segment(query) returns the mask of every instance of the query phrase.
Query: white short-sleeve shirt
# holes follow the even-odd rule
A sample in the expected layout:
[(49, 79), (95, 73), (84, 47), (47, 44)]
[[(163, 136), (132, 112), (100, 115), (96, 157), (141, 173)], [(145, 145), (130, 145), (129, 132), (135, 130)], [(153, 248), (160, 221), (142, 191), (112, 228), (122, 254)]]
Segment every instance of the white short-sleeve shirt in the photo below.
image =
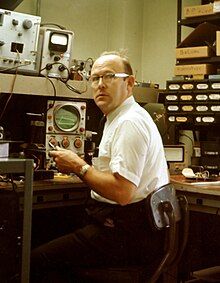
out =
[[(162, 140), (156, 125), (147, 111), (143, 108), (135, 101), (133, 95), (124, 101), (119, 107), (107, 115), (107, 120), (105, 125), (101, 142), (99, 146), (99, 155), (94, 161), (94, 167), (99, 170), (108, 172), (117, 173), (133, 183), (137, 186), (137, 190), (131, 202), (136, 202), (143, 199), (151, 192), (155, 189), (169, 182), (169, 175), (163, 147)], [(102, 197), (95, 192), (91, 190), (91, 197), (99, 201), (114, 203), (114, 202)]]

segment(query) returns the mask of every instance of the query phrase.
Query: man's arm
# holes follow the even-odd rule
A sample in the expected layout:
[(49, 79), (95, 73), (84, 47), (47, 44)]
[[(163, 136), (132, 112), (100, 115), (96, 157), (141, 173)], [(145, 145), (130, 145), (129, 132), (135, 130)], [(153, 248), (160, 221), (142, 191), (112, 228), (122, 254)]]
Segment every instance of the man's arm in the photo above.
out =
[[(126, 205), (130, 202), (134, 193), (136, 189), (136, 185), (126, 179), (118, 174), (114, 174), (107, 172), (102, 172), (97, 170), (91, 166), (83, 177), (83, 181), (85, 181), (92, 189), (103, 197), (116, 202), (121, 205)], [(53, 157), (57, 165), (59, 171), (65, 173), (76, 173), (78, 176), (82, 168), (82, 166), (86, 164), (86, 162), (73, 152), (69, 150), (59, 150), (50, 152), (50, 156)]]

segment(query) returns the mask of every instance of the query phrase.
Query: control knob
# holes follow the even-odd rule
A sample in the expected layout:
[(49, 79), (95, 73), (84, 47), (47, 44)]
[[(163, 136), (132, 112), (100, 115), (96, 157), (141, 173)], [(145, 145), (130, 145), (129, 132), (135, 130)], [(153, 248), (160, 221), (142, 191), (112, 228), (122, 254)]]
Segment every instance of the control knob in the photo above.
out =
[(27, 19), (23, 21), (23, 28), (26, 29), (30, 29), (32, 26), (32, 21)]
[(61, 142), (62, 147), (66, 149), (67, 148), (69, 147), (70, 143), (68, 137), (63, 137), (63, 140)]
[(18, 25), (19, 21), (18, 23), (18, 20), (14, 19), (13, 18), (12, 23), (14, 26)]
[(75, 148), (79, 148), (82, 147), (82, 142), (80, 138), (76, 138), (74, 142), (74, 144)]

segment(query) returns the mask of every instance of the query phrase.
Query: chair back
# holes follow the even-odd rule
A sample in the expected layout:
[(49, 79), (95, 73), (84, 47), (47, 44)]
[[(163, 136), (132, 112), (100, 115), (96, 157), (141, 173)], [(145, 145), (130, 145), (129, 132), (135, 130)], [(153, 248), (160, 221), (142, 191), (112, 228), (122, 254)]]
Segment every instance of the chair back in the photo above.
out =
[[(177, 267), (182, 255), (186, 245), (188, 236), (189, 219), (188, 206), (187, 200), (185, 196), (176, 196), (176, 192), (172, 184), (169, 183), (152, 192), (148, 199), (148, 203), (150, 207), (152, 216), (152, 223), (155, 228), (160, 230), (165, 228), (166, 232), (166, 237), (164, 249), (164, 255), (149, 282), (156, 282), (161, 275), (162, 274), (169, 273), (168, 270), (173, 266)], [(167, 280), (163, 282), (168, 282)]]
[(181, 219), (181, 215), (179, 203), (174, 189), (172, 185), (170, 184), (166, 184), (153, 192), (150, 196), (150, 204), (153, 220), (154, 225), (157, 229), (161, 229), (170, 226), (170, 220), (167, 214), (169, 210), (169, 205), (171, 204), (172, 205), (173, 217), (174, 217), (176, 222), (180, 220)]

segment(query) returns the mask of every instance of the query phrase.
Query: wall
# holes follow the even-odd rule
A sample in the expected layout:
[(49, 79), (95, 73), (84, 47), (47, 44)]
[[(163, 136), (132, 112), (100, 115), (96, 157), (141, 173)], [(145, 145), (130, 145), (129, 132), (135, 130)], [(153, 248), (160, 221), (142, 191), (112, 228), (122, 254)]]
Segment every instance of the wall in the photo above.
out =
[[(56, 23), (64, 26), (68, 29), (74, 31), (75, 35), (73, 50), (73, 58), (85, 60), (89, 57), (96, 58), (103, 50), (110, 50), (127, 49), (129, 57), (134, 69), (137, 80), (146, 82), (151, 81), (159, 84), (161, 88), (165, 87), (166, 80), (171, 79), (173, 75), (173, 71), (175, 63), (177, 1), (173, 0), (166, 1), (160, 0), (80, 0), (67, 0), (63, 1), (57, 0), (37, 0), (25, 0), (17, 7), (16, 11), (25, 13), (36, 14), (37, 8), (37, 3), (41, 3), (40, 8), (40, 15), (42, 18), (42, 23)], [(184, 0), (187, 2), (193, 3), (199, 0)]]

